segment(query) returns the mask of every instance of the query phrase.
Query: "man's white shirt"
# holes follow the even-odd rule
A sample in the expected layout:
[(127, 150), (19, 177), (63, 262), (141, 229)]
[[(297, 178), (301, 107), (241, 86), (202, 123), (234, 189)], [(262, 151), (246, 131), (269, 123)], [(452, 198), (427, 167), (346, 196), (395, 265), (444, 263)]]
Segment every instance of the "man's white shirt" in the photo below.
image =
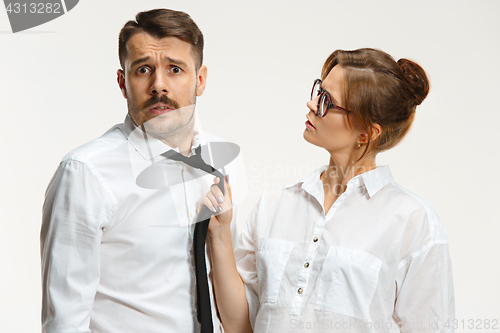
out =
[[(46, 191), (41, 237), (43, 309), (42, 314), (42, 332), (107, 332), (195, 332), (200, 329), (196, 319), (195, 288), (196, 282), (192, 249), (194, 225), (198, 214), (198, 203), (213, 183), (213, 175), (200, 176), (200, 171), (177, 161), (167, 159), (160, 154), (172, 149), (159, 140), (139, 130), (127, 115), (124, 123), (114, 126), (102, 136), (76, 149), (64, 157)], [(238, 158), (223, 169), (229, 175), (233, 191), (233, 203), (241, 200), (246, 190), (242, 170), (242, 158)], [(195, 127), (192, 149), (200, 145), (210, 150), (211, 144), (222, 140)], [(214, 304), (212, 286), (209, 282), (212, 299), (212, 315), (216, 333), (222, 330)], [(236, 238), (235, 212), (232, 224), (233, 238)], [(210, 274), (210, 263), (206, 271)], [(212, 165), (213, 161), (204, 161)]]

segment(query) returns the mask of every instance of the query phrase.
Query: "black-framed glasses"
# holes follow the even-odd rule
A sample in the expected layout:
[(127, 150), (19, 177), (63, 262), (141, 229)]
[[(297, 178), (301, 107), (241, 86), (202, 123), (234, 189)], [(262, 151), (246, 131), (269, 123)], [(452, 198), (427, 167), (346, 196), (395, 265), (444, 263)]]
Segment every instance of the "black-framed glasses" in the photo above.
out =
[(352, 112), (333, 103), (330, 94), (326, 91), (321, 88), (322, 79), (316, 79), (314, 82), (311, 94), (311, 100), (319, 96), (318, 102), (317, 111), (318, 116), (323, 117), (328, 113), (328, 110), (334, 108), (345, 112), (352, 115)]

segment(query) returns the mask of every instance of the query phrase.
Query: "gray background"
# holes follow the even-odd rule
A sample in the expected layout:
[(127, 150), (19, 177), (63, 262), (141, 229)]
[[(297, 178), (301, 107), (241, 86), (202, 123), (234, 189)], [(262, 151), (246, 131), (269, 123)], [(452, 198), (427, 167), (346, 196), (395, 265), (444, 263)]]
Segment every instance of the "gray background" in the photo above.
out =
[(39, 234), (44, 191), (60, 160), (68, 151), (102, 134), (115, 123), (123, 122), (126, 112), (126, 102), (122, 97), (116, 83), (118, 33), (123, 24), (139, 11), (159, 7), (167, 7), (188, 12), (199, 25), (206, 38), (205, 63), (208, 67), (208, 87), (197, 103), (203, 128), (241, 146), (248, 176), (248, 195), (240, 207), (238, 222), (240, 227), (264, 189), (274, 185), (295, 182), (317, 167), (328, 162), (328, 153), (303, 141), (302, 135), (312, 81), (318, 77), (324, 60), (333, 50), (376, 46), (397, 58), (406, 57), (416, 60), (428, 71), (432, 86), (431, 94), (418, 110), (414, 127), (404, 142), (390, 152), (379, 155), (378, 165), (390, 165), (397, 182), (431, 202), (436, 208), (448, 232), (454, 272), (457, 316), (458, 320), (482, 319), (500, 319), (499, 217), (497, 211), (500, 204), (498, 168), (499, 95), (500, 1), (456, 1), (248, 1), (242, 4), (231, 1), (108, 1), (84, 0), (62, 17), (22, 33), (12, 35), (5, 10), (0, 10), (0, 98), (2, 126), (0, 156), (1, 197), (0, 202), (1, 223), (0, 323), (4, 332), (40, 332), (40, 279)]

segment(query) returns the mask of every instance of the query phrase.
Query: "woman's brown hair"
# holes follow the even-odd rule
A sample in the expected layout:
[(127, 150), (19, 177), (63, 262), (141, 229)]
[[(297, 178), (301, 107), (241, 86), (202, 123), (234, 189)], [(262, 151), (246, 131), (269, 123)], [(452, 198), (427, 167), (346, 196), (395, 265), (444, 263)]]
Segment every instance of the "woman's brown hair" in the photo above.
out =
[[(345, 108), (353, 112), (353, 117), (356, 123), (362, 127), (368, 134), (368, 142), (362, 157), (372, 152), (377, 153), (392, 148), (400, 142), (409, 130), (414, 119), (416, 106), (420, 105), (429, 92), (429, 82), (425, 71), (416, 63), (407, 59), (401, 59), (397, 62), (388, 54), (379, 50), (367, 48), (351, 51), (337, 50), (330, 55), (324, 65), (321, 74), (323, 81), (334, 66), (339, 65), (344, 68), (344, 98)], [(380, 135), (372, 142), (372, 124), (379, 124), (382, 130)]]

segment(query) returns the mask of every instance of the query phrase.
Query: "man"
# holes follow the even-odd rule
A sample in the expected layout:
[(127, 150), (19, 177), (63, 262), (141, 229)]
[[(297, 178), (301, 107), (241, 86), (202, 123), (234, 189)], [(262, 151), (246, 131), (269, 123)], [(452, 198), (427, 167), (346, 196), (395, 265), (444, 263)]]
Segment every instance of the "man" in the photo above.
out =
[[(102, 136), (76, 149), (64, 157), (47, 189), (43, 212), (41, 242), (43, 291), (42, 328), (44, 332), (196, 332), (200, 329), (196, 317), (196, 282), (192, 251), (194, 225), (197, 220), (198, 203), (211, 185), (213, 177), (178, 161), (166, 158), (162, 154), (173, 150), (187, 156), (193, 155), (201, 145), (207, 164), (217, 164), (217, 153), (211, 148), (219, 139), (200, 130), (194, 108), (197, 96), (201, 96), (206, 86), (207, 68), (202, 65), (203, 35), (187, 13), (163, 9), (141, 12), (121, 30), (119, 38), (119, 53), (121, 68), (117, 73), (117, 81), (123, 96), (127, 99), (128, 113), (124, 123), (113, 127)], [(211, 306), (214, 331), (221, 331), (212, 296)], [(235, 171), (231, 164), (223, 167), (228, 175)]]

